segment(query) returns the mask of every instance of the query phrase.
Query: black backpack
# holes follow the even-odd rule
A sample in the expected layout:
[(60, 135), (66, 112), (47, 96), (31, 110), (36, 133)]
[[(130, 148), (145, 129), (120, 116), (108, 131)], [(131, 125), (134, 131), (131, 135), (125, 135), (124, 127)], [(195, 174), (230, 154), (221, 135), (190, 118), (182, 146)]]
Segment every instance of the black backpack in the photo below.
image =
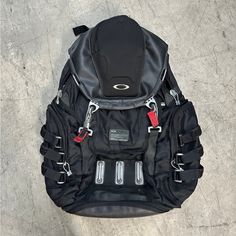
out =
[(126, 16), (117, 16), (101, 22), (92, 28), (81, 26), (74, 29), (75, 34), (80, 35), (69, 50), (69, 58), (62, 72), (57, 96), (47, 108), (46, 117), (46, 124), (42, 127), (41, 135), (44, 139), (39, 152), (45, 157), (42, 166), (42, 173), (45, 177), (47, 193), (57, 206), (70, 213), (84, 216), (105, 217), (132, 217), (143, 216), (166, 212), (174, 208), (180, 208), (182, 203), (192, 194), (203, 172), (203, 168), (200, 164), (200, 159), (203, 154), (203, 148), (199, 140), (201, 132), (193, 105), (183, 96), (171, 71), (168, 60), (168, 45), (158, 37), (140, 26), (133, 20)]

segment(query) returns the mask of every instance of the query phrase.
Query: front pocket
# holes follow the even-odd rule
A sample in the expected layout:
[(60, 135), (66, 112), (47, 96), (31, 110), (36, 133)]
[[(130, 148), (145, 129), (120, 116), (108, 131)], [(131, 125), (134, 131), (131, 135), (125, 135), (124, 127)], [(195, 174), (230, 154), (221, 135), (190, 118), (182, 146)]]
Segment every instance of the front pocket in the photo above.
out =
[[(44, 132), (44, 142), (41, 147), (44, 157), (44, 161), (42, 165), (42, 173), (45, 177), (45, 180), (47, 191), (52, 200), (58, 205), (62, 206), (72, 202), (76, 194), (80, 190), (80, 186), (82, 175), (82, 158), (80, 148), (75, 144), (71, 142), (68, 142), (68, 138), (71, 138), (70, 129), (70, 125), (69, 121), (71, 117), (68, 114), (57, 108), (55, 104), (53, 104), (48, 106), (46, 117), (47, 118), (46, 123), (43, 128)], [(73, 190), (68, 193), (67, 188), (69, 184)], [(55, 158), (58, 156), (61, 156), (60, 160)], [(54, 141), (55, 138), (58, 139), (58, 143)]]
[(94, 114), (94, 118), (91, 124), (91, 128), (94, 132), (92, 137), (90, 139), (90, 147), (92, 147), (95, 152), (107, 154), (108, 153), (128, 153), (132, 154), (135, 150), (135, 153), (140, 153), (145, 151), (147, 143), (148, 128), (149, 122), (147, 115), (147, 107), (141, 107), (136, 109), (126, 110), (99, 110)]

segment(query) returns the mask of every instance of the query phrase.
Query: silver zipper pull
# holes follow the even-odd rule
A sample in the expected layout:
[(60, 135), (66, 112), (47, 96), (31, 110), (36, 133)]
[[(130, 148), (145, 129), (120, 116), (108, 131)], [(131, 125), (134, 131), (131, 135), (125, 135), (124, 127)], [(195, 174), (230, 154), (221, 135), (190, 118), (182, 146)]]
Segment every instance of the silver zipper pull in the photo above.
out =
[(62, 90), (58, 90), (56, 98), (56, 104), (59, 104), (59, 100), (62, 96)]
[(180, 102), (178, 93), (173, 89), (170, 90), (170, 95), (174, 98), (176, 105), (180, 105)]
[(72, 174), (72, 170), (71, 172), (70, 166), (68, 162), (64, 162), (63, 164), (63, 168), (67, 175), (67, 176), (71, 176)]

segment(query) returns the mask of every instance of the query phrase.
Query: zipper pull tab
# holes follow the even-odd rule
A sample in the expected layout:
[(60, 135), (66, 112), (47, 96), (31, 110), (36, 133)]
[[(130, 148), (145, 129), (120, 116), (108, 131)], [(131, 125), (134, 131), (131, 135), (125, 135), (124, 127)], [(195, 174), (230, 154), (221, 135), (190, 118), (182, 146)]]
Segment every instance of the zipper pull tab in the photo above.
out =
[(158, 115), (158, 107), (156, 102), (154, 98), (152, 97), (146, 101), (146, 106), (150, 109), (152, 110), (147, 113), (147, 114), (149, 118), (152, 125), (152, 127), (156, 128), (159, 124)]
[(173, 89), (170, 90), (170, 95), (174, 98), (176, 105), (180, 105), (180, 102), (178, 93)]
[(159, 120), (157, 114), (154, 110), (151, 111), (147, 113), (147, 114), (150, 120), (152, 127), (154, 127), (154, 128), (158, 126), (159, 124)]
[(70, 166), (68, 162), (64, 162), (63, 167), (63, 168), (66, 173), (68, 177), (72, 175), (72, 170), (71, 172)]
[(59, 100), (62, 96), (62, 90), (58, 90), (56, 98), (56, 104), (59, 104)]

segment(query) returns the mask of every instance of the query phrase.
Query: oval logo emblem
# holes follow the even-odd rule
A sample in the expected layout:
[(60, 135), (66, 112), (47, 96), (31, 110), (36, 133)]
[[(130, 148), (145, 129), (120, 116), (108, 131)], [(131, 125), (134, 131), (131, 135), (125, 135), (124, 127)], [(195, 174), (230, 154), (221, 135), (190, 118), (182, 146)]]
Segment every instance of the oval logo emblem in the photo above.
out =
[(129, 85), (123, 84), (117, 84), (113, 86), (114, 89), (119, 90), (125, 90), (129, 89)]

